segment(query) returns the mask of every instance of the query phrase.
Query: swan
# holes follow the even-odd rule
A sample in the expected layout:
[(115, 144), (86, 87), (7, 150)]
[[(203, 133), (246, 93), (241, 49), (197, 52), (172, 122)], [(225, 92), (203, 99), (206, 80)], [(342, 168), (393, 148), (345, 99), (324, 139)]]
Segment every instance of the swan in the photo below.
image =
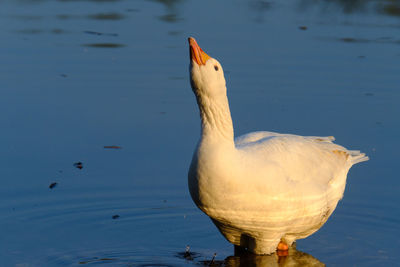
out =
[(190, 62), (189, 69), (191, 86), (196, 98), (200, 113), (201, 123), (201, 136), (194, 152), (188, 173), (188, 184), (191, 197), (199, 209), (209, 216), (224, 237), (238, 249), (242, 249), (255, 254), (270, 254), (276, 251), (287, 251), (295, 240), (305, 238), (318, 230), (328, 219), (336, 207), (344, 192), (347, 174), (352, 165), (369, 159), (365, 154), (355, 150), (348, 150), (342, 146), (333, 143), (334, 137), (301, 136), (263, 131), (254, 132), (235, 138), (226, 90), (226, 84), (221, 64), (215, 59), (207, 55), (199, 46), (194, 38), (189, 37)]

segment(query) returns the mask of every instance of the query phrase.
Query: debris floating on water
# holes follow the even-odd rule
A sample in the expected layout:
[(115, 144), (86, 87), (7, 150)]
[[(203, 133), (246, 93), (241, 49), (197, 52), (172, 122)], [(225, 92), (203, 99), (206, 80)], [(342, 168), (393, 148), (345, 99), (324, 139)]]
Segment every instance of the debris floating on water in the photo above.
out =
[(217, 254), (217, 253), (214, 253), (213, 257), (210, 262), (209, 265), (215, 264), (214, 263), (215, 258)]
[(49, 187), (51, 189), (52, 189), (56, 187), (58, 183), (56, 182), (54, 182), (50, 184)]
[(187, 244), (186, 249), (184, 255), (183, 255), (185, 259), (189, 260), (193, 260), (193, 256), (192, 258), (190, 251), (190, 246), (188, 245)]
[(114, 215), (113, 214), (112, 219), (116, 219), (120, 218), (120, 216), (116, 214), (117, 215)]
[(301, 30), (306, 30), (309, 28), (306, 26), (299, 26), (298, 28)]
[(178, 252), (176, 255), (178, 258), (183, 259), (187, 261), (193, 261), (197, 258), (203, 257), (202, 256), (202, 255), (196, 252), (194, 252), (190, 251), (190, 247), (191, 246), (187, 245), (185, 251), (183, 252)]
[(73, 164), (73, 166), (79, 169), (82, 169), (83, 167), (83, 166), (82, 162), (77, 162)]
[(114, 145), (110, 145), (108, 146), (104, 146), (105, 149), (122, 149), (122, 147), (120, 146)]

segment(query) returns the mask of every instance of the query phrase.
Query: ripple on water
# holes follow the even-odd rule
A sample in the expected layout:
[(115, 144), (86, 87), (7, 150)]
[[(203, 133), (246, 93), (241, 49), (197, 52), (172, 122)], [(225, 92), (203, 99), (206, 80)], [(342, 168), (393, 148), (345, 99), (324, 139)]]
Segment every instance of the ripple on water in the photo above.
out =
[(80, 250), (70, 251), (52, 255), (43, 260), (42, 264), (46, 264), (48, 266), (87, 266), (95, 265), (124, 266), (133, 266), (137, 267), (144, 266), (162, 266), (169, 267), (182, 266), (180, 262), (160, 251), (160, 255), (152, 254), (147, 251), (138, 249), (129, 251), (124, 248), (117, 248), (105, 250), (88, 250), (84, 251)]
[(0, 205), (0, 228), (9, 230), (3, 233), (4, 242), (12, 241), (15, 245), (8, 248), (11, 253), (21, 251), (21, 246), (34, 246), (29, 252), (18, 259), (18, 264), (28, 263), (34, 266), (72, 266), (86, 264), (108, 264), (112, 266), (168, 266), (176, 266), (176, 262), (183, 262), (172, 255), (176, 252), (166, 251), (157, 239), (167, 240), (163, 243), (168, 244), (171, 236), (181, 238), (188, 235), (189, 227), (181, 227), (186, 223), (184, 217), (199, 212), (191, 205), (184, 206), (179, 196), (159, 194), (150, 195), (133, 190), (94, 188), (76, 191), (66, 190), (62, 186), (57, 188), (44, 190), (38, 194), (33, 190), (20, 191), (9, 196)]
[(199, 253), (193, 252), (182, 252), (177, 254), (177, 257), (181, 258), (186, 260), (186, 262), (191, 261), (194, 265), (213, 266), (229, 267), (246, 266), (263, 267), (280, 266), (313, 266), (317, 267), (326, 265), (314, 257), (306, 253), (297, 250), (295, 245), (289, 249), (289, 252), (279, 255), (275, 253), (271, 255), (256, 255), (242, 251), (234, 255), (226, 257), (224, 260), (220, 260), (216, 259), (216, 253), (212, 259), (204, 260), (204, 256)]
[[(203, 247), (196, 251), (189, 248), (185, 251), (181, 246), (183, 242), (174, 240), (193, 235), (192, 231), (196, 231), (196, 235), (207, 235), (210, 228), (201, 228), (197, 225), (185, 221), (184, 215), (198, 219), (199, 213), (190, 202), (186, 206), (177, 196), (149, 195), (136, 192), (98, 188), (88, 192), (49, 191), (49, 194), (33, 197), (31, 193), (24, 192), (19, 200), (14, 198), (15, 210), (2, 217), (2, 221), (15, 222), (27, 228), (31, 228), (38, 233), (45, 229), (47, 240), (51, 235), (55, 240), (49, 243), (38, 244), (44, 240), (37, 240), (40, 253), (24, 261), (34, 266), (75, 266), (90, 265), (127, 266), (143, 267), (148, 266), (225, 266), (229, 267), (244, 266), (282, 266), (282, 264), (297, 264), (297, 266), (325, 266), (320, 261), (310, 255), (291, 248), (288, 256), (279, 256), (275, 254), (267, 256), (259, 256), (248, 254), (228, 256), (218, 252), (213, 256), (209, 249)], [(117, 221), (111, 218), (116, 213), (120, 216)], [(3, 203), (0, 208), (3, 209), (11, 203)], [(69, 236), (73, 241), (69, 240), (64, 236)], [(91, 230), (93, 235), (87, 235)], [(61, 235), (57, 232), (67, 232)], [(209, 243), (211, 248), (214, 244)]]
[(310, 266), (321, 267), (326, 265), (314, 257), (298, 250), (294, 247), (289, 250), (289, 254), (285, 256), (278, 256), (277, 254), (267, 255), (256, 255), (248, 253), (229, 256), (222, 260), (208, 257), (206, 255), (196, 252), (181, 252), (175, 253), (169, 250), (158, 250), (157, 254), (144, 250), (127, 251), (123, 248), (116, 248), (107, 250), (89, 251), (72, 251), (58, 255), (53, 255), (44, 261), (45, 264), (60, 266), (70, 266), (93, 265), (128, 266), (142, 267), (159, 266), (171, 267), (178, 266), (215, 266), (226, 267), (249, 266), (259, 267), (288, 266)]

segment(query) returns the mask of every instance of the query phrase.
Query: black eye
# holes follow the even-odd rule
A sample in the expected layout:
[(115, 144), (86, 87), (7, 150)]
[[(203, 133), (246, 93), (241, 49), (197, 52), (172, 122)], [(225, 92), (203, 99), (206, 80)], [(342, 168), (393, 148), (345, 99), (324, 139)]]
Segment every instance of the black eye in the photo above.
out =
[(217, 72), (218, 70), (219, 69), (217, 65), (215, 65), (214, 68)]

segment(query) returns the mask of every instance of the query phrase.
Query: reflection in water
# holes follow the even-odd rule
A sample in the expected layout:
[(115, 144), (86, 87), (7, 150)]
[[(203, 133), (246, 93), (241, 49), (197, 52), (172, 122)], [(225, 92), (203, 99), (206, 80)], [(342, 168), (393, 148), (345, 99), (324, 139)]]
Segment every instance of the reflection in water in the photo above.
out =
[(224, 266), (231, 267), (248, 266), (263, 267), (267, 267), (280, 266), (278, 267), (289, 266), (325, 266), (322, 262), (310, 255), (306, 253), (299, 251), (294, 247), (290, 248), (287, 256), (279, 256), (275, 253), (271, 255), (258, 255), (246, 254), (238, 256), (231, 256), (225, 259), (225, 263)]
[(179, 14), (178, 7), (182, 2), (182, 0), (149, 0), (159, 3), (164, 4), (166, 8), (166, 14), (159, 16), (159, 19), (165, 22), (172, 23), (174, 23), (183, 20), (178, 14)]
[(311, 0), (299, 0), (299, 7), (303, 10), (311, 7), (318, 6), (321, 10), (325, 12), (338, 11), (338, 10), (346, 14), (362, 12), (367, 12), (373, 10), (380, 13), (392, 16), (400, 16), (400, 1), (390, 0), (379, 1), (373, 0), (338, 0), (334, 1), (328, 0), (317, 1)]
[(293, 245), (289, 250), (288, 255), (283, 256), (279, 256), (275, 253), (271, 255), (257, 255), (245, 252), (235, 252), (235, 255), (227, 257), (225, 260), (215, 260), (214, 257), (209, 260), (198, 260), (204, 258), (204, 255), (200, 255), (199, 253), (189, 251), (188, 247), (185, 252), (178, 253), (176, 257), (186, 260), (187, 262), (191, 262), (207, 266), (236, 267), (245, 267), (249, 266), (260, 267), (271, 267), (302, 266), (314, 266), (316, 267), (325, 266), (325, 264), (319, 261), (319, 260), (308, 254), (297, 250)]

